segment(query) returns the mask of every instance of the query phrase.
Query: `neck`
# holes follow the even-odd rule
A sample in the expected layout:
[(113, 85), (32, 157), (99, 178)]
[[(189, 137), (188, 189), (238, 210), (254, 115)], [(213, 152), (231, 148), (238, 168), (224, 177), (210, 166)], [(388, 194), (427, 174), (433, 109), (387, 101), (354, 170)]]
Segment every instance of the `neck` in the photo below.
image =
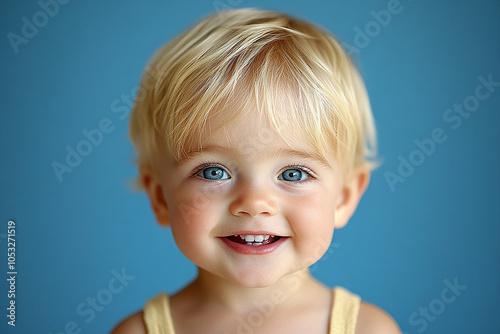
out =
[(202, 304), (213, 307), (229, 310), (239, 313), (246, 312), (258, 305), (268, 304), (270, 303), (274, 305), (285, 304), (290, 305), (301, 302), (301, 298), (305, 297), (312, 292), (319, 289), (324, 289), (324, 286), (313, 278), (307, 269), (305, 269), (283, 277), (272, 285), (267, 287), (254, 288), (241, 286), (199, 268), (198, 271), (198, 277), (189, 285), (177, 294), (178, 297), (187, 298), (195, 300), (198, 305)]

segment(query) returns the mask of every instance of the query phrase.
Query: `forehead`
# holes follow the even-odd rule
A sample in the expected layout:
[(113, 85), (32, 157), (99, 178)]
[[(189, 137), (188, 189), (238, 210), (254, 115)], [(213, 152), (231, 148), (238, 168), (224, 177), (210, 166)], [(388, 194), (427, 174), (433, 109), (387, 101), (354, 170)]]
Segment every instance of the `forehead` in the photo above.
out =
[[(237, 148), (241, 151), (262, 151), (269, 150), (272, 146), (275, 151), (287, 149), (303, 152), (308, 152), (309, 156), (314, 156), (326, 163), (332, 155), (336, 157), (335, 148), (328, 133), (325, 120), (320, 119), (323, 114), (317, 104), (307, 102), (306, 94), (285, 79), (275, 85), (268, 85), (246, 78), (233, 87), (230, 94), (219, 100), (218, 104), (206, 105), (207, 109), (200, 105), (202, 117), (196, 117), (194, 122), (188, 122), (183, 127), (188, 136), (183, 139), (172, 137), (170, 142), (178, 144), (171, 146), (174, 159), (178, 163), (188, 158), (190, 153), (203, 151), (205, 147), (217, 145)], [(176, 145), (180, 154), (175, 155)]]
[[(308, 140), (299, 129), (299, 125), (291, 119), (296, 98), (291, 92), (279, 85), (275, 87), (272, 96), (267, 92), (257, 93), (251, 83), (243, 81), (235, 87), (235, 93), (212, 111), (204, 128), (204, 135), (207, 140), (224, 140), (229, 141), (234, 145), (238, 144), (247, 145), (251, 143), (257, 145), (279, 145), (306, 148)], [(308, 150), (315, 149), (309, 145)]]
[(253, 112), (244, 112), (229, 121), (220, 114), (208, 120), (205, 132), (206, 137), (200, 142), (200, 146), (189, 153), (187, 157), (189, 159), (193, 155), (205, 153), (211, 153), (243, 156), (248, 161), (286, 156), (314, 160), (326, 167), (331, 167), (336, 165), (333, 155), (326, 156), (322, 155), (319, 151), (300, 136), (293, 133), (287, 133), (287, 141), (272, 127), (268, 118), (264, 115)]
[(207, 142), (224, 142), (228, 145), (235, 146), (252, 144), (257, 145), (284, 144), (283, 140), (271, 126), (269, 120), (256, 112), (248, 111), (243, 111), (229, 119), (225, 118), (222, 114), (215, 116), (208, 120), (207, 125)]
[[(269, 113), (255, 102), (255, 98), (239, 93), (223, 105), (217, 108), (210, 115), (204, 128), (204, 132), (205, 140), (202, 141), (203, 145), (209, 142), (217, 141), (226, 143), (233, 146), (242, 145), (247, 145), (251, 143), (255, 145), (271, 145), (269, 144), (282, 145), (286, 143), (278, 133), (270, 120)], [(295, 141), (300, 142), (301, 140), (297, 137)], [(285, 118), (285, 114), (284, 116), (279, 118)]]

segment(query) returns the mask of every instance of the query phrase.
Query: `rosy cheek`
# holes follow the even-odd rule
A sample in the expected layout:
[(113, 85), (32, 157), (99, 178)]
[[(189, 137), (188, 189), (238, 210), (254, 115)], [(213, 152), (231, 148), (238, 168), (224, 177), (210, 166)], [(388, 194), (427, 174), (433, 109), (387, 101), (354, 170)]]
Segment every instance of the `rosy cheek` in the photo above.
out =
[(221, 207), (220, 200), (213, 192), (201, 187), (185, 187), (183, 188), (178, 188), (175, 194), (174, 206), (172, 213), (172, 229), (174, 233), (178, 232), (184, 235), (189, 235), (192, 239), (200, 235), (208, 235), (216, 222), (217, 210)]
[(203, 211), (209, 206), (209, 200), (207, 196), (201, 192), (192, 187), (177, 187), (172, 193), (172, 201), (168, 204), (175, 206), (169, 208), (173, 215), (172, 218), (174, 221), (174, 223), (178, 221), (191, 221), (195, 220), (202, 215)]
[(310, 254), (315, 254), (314, 257), (320, 257), (330, 244), (334, 228), (334, 206), (329, 199), (312, 196), (307, 198), (297, 198), (297, 201), (290, 201), (286, 211), (288, 211), (287, 218), (296, 236), (298, 249)]
[(207, 205), (198, 199), (186, 200), (181, 199), (176, 203), (176, 207), (172, 213), (171, 228), (174, 239), (178, 247), (183, 254), (192, 261), (194, 261), (199, 249), (203, 247), (203, 244), (199, 242), (199, 237), (207, 234), (206, 230), (206, 215)]

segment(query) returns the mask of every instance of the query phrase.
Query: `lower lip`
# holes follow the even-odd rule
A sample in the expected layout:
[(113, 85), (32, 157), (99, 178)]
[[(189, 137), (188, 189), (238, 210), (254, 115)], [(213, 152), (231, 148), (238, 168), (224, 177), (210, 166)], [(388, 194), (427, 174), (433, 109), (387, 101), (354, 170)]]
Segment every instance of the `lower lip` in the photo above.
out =
[(220, 238), (220, 240), (226, 244), (230, 249), (236, 252), (241, 254), (254, 255), (263, 255), (272, 252), (282, 245), (288, 238), (286, 237), (282, 237), (273, 243), (258, 246), (254, 246), (250, 245), (237, 243), (230, 240), (226, 238)]

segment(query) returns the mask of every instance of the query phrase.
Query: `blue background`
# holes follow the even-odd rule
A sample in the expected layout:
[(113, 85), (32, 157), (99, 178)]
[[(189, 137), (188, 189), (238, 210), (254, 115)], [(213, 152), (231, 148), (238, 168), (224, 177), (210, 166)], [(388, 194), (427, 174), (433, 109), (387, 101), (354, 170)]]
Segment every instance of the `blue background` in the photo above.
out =
[[(500, 82), (500, 1), (455, 1), (401, 0), (400, 10), (385, 27), (375, 23), (372, 13), (387, 8), (389, 1), (255, 1), (247, 0), (193, 1), (69, 1), (44, 24), (38, 1), (3, 2), (0, 6), (1, 65), (1, 142), (0, 267), (7, 277), (7, 220), (14, 219), (17, 227), (17, 328), (6, 325), (7, 281), (0, 279), (0, 333), (61, 333), (74, 322), (82, 333), (108, 332), (122, 317), (141, 308), (144, 302), (161, 290), (174, 292), (195, 276), (195, 268), (176, 249), (169, 230), (160, 228), (154, 221), (145, 194), (132, 191), (129, 182), (137, 173), (131, 162), (134, 156), (127, 134), (129, 104), (147, 61), (158, 47), (218, 7), (255, 7), (280, 10), (324, 26), (358, 49), (354, 56), (360, 62), (377, 122), (382, 166), (373, 173), (371, 185), (358, 210), (346, 228), (337, 231), (327, 256), (312, 268), (315, 275), (329, 286), (342, 285), (390, 312), (406, 333), (499, 333), (498, 304), (500, 297), (499, 151), (500, 86), (495, 89), (456, 129), (442, 118), (449, 109), (474, 95), (480, 76)], [(69, 173), (63, 174), (61, 183), (52, 167), (54, 161), (65, 164), (67, 146), (74, 148), (85, 138), (81, 131), (96, 129), (104, 119), (109, 119), (111, 132), (104, 134), (101, 142)], [(23, 16), (33, 23), (33, 15), (43, 27), (15, 52), (7, 36), (11, 32), (22, 36)], [(442, 128), (447, 140), (437, 144), (430, 155), (419, 155), (415, 140), (428, 139), (435, 128)], [(407, 160), (412, 156), (420, 165), (391, 188), (386, 179), (387, 171), (397, 175), (401, 157)], [(446, 281), (455, 282), (465, 287), (451, 304), (439, 301)], [(131, 276), (122, 290), (111, 293), (108, 286), (115, 270)], [(91, 318), (87, 298), (98, 298), (107, 303)], [(430, 308), (434, 313), (431, 321), (418, 314), (420, 308)], [(358, 33), (373, 28), (363, 41)]]

